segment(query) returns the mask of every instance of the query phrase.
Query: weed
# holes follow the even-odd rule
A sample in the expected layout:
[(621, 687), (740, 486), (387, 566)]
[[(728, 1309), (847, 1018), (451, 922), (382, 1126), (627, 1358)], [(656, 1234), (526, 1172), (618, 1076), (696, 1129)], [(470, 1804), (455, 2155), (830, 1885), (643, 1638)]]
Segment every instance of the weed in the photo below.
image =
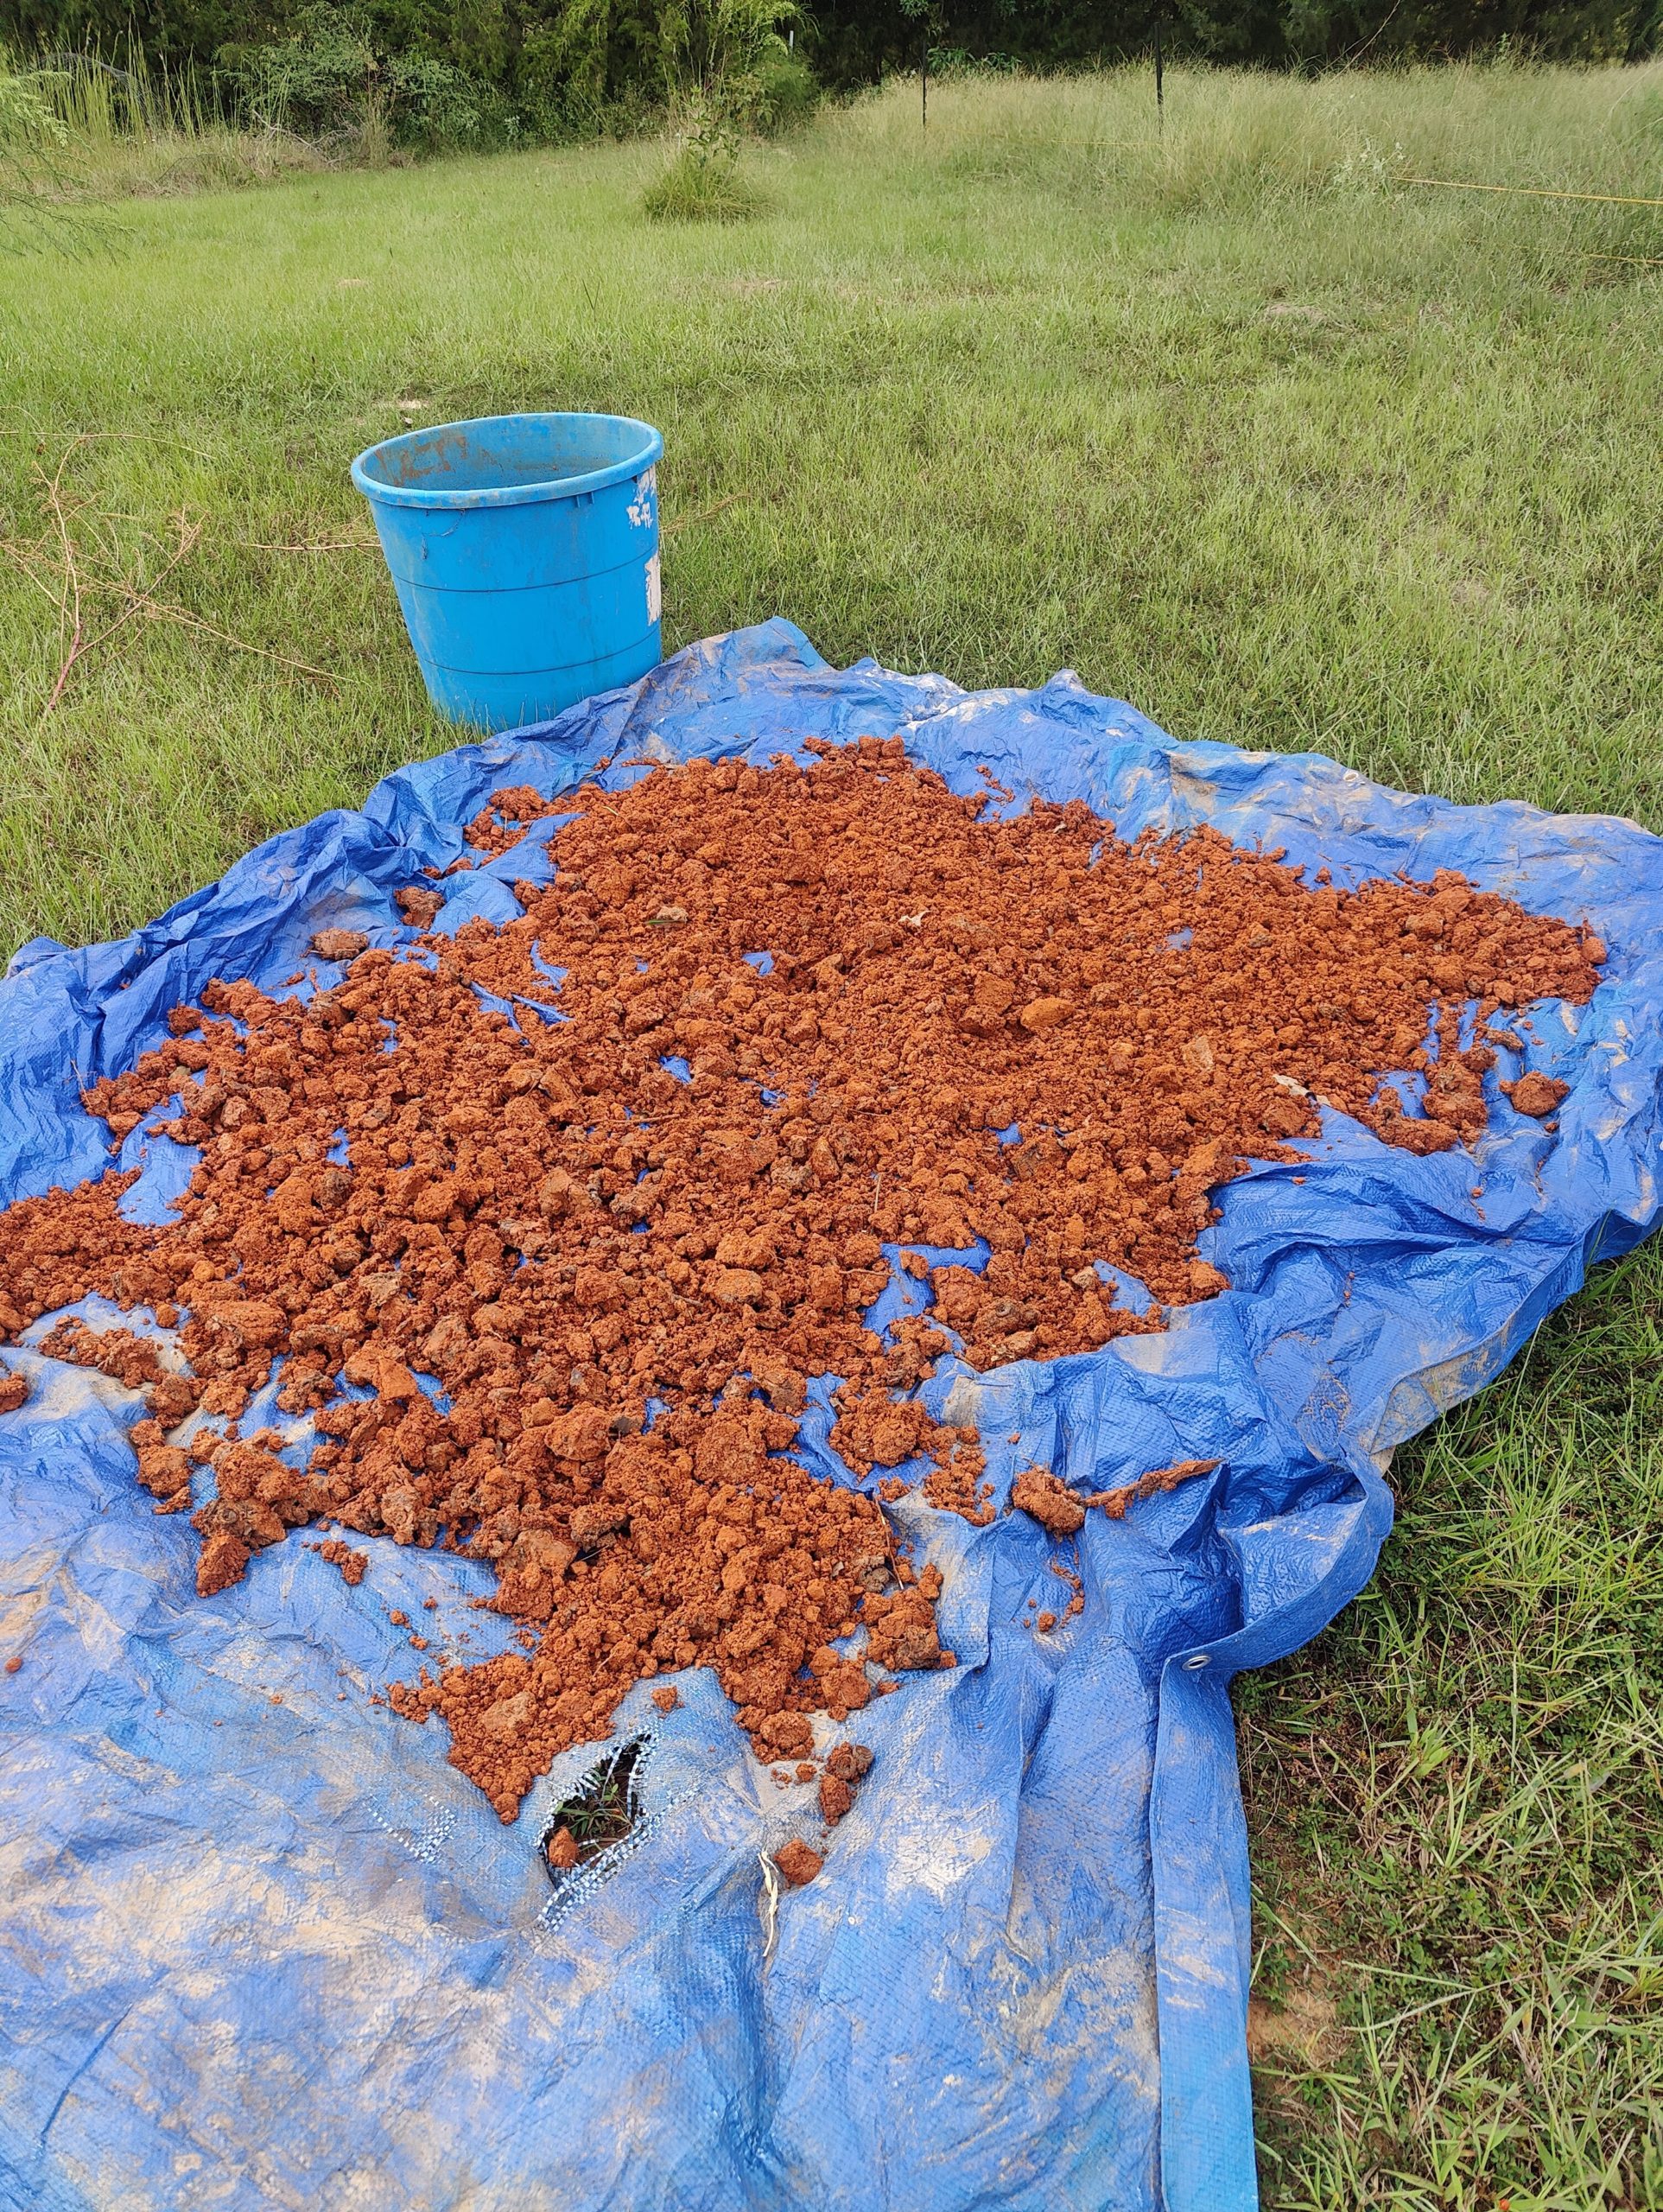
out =
[(646, 1739), (634, 1738), (598, 1764), (574, 1794), (562, 1802), (550, 1815), (543, 1840), (544, 1849), (564, 1832), (575, 1847), (574, 1853), (558, 1851), (550, 1861), (550, 1873), (557, 1882), (574, 1868), (588, 1864), (631, 1833), (639, 1815), (635, 1778)]
[(739, 147), (734, 134), (708, 124), (681, 138), (662, 172), (643, 191), (643, 212), (654, 221), (741, 221), (759, 213), (765, 204), (763, 194), (741, 168)]

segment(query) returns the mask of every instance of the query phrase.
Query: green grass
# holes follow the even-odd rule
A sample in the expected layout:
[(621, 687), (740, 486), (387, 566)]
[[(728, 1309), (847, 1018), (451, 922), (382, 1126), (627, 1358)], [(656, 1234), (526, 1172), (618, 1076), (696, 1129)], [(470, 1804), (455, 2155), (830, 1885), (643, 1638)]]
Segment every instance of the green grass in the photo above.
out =
[(1257, 1891), (1258, 1986), (1264, 1996), (1259, 2108), (1266, 2202), (1278, 2207), (1494, 2207), (1557, 2212), (1663, 2205), (1663, 1906), (1658, 1866), (1663, 1727), (1663, 1255), (1646, 1246), (1554, 1318), (1502, 1381), (1398, 1456), (1393, 1473), (1400, 1513), (1374, 1584), (1314, 1644), (1236, 1689)]
[[(913, 86), (823, 118), (807, 137), (746, 156), (768, 212), (748, 223), (644, 224), (639, 201), (664, 155), (644, 145), (281, 180), (249, 192), (124, 200), (79, 245), (0, 259), (0, 938), (115, 933), (213, 875), (255, 838), (361, 793), (387, 767), (450, 741), (426, 707), (346, 462), (406, 422), (529, 406), (614, 408), (663, 426), (667, 642), (783, 613), (839, 661), (864, 653), (975, 683), (1038, 682), (1064, 664), (1184, 735), (1327, 750), (1378, 777), (1469, 800), (1507, 796), (1663, 822), (1658, 447), (1663, 383), (1663, 210), (1488, 197), (1407, 185), (1418, 175), (1663, 197), (1663, 70), (1551, 73), (1500, 68), (1301, 83), (1173, 73), (1160, 139), (1146, 79), (940, 86), (921, 141)], [(1448, 2211), (1663, 2206), (1659, 1941), (1659, 1262), (1647, 1254), (1604, 1274), (1500, 1385), (1397, 1460), (1403, 1513), (1374, 1586), (1318, 1643), (1241, 1693), (1260, 1903), (1260, 2095), (1267, 2204)], [(63, 683), (65, 542), (75, 549), (86, 634), (126, 618)]]
[(717, 142), (710, 144), (695, 137), (682, 143), (670, 153), (661, 173), (648, 184), (641, 197), (641, 210), (650, 219), (661, 222), (743, 221), (762, 213), (767, 203), (733, 153)]

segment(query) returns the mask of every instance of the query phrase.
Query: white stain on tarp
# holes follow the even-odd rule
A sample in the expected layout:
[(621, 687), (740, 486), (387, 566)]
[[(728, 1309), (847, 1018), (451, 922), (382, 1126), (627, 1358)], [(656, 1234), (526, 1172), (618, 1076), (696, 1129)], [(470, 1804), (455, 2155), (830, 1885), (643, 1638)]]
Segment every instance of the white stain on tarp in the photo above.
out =
[(928, 1827), (910, 1828), (898, 1822), (885, 1837), (885, 1895), (895, 1906), (902, 1907), (909, 1891), (922, 1891), (943, 1904), (997, 1847), (1000, 1838), (993, 1833), (949, 1827), (932, 1822)]

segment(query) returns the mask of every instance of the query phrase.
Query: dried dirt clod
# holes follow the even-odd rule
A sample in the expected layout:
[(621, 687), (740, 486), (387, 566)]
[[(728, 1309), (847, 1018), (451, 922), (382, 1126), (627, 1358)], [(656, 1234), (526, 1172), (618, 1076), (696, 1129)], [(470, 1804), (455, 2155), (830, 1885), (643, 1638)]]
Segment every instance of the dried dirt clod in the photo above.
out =
[(1057, 996), (1039, 996), (1029, 1001), (1022, 1009), (1019, 1018), (1023, 1028), (1036, 1033), (1059, 1027), (1071, 1019), (1075, 1010), (1069, 1001)]
[(938, 1669), (943, 1662), (943, 1655), (934, 1624), (920, 1623), (907, 1625), (901, 1630), (889, 1647), (886, 1662), (903, 1671), (920, 1671)]
[(21, 1670), (23, 1662), (21, 1654), (14, 1654), (4, 1662), (3, 1671), (8, 1675), (16, 1675)]
[(472, 848), (494, 856), (510, 851), (523, 841), (528, 825), (559, 811), (558, 805), (527, 785), (498, 790), (466, 830), (465, 840)]
[(338, 1567), (344, 1580), (349, 1586), (355, 1586), (362, 1583), (367, 1568), (368, 1554), (352, 1548), (339, 1538), (328, 1538), (310, 1544), (308, 1548), (327, 1561)]
[(196, 1578), (198, 1594), (205, 1598), (213, 1596), (241, 1579), (251, 1555), (250, 1547), (231, 1531), (221, 1527), (206, 1536), (199, 1560)]
[(818, 1794), (818, 1801), (822, 1817), (828, 1827), (838, 1823), (852, 1808), (854, 1793), (847, 1781), (828, 1773), (821, 1778)]
[(1084, 1501), (1089, 1506), (1101, 1507), (1110, 1519), (1122, 1519), (1129, 1506), (1171, 1491), (1189, 1481), (1212, 1473), (1223, 1463), (1217, 1459), (1186, 1460), (1149, 1471), (1133, 1483), (1092, 1494)]
[(1012, 1487), (1012, 1506), (1032, 1517), (1050, 1533), (1064, 1536), (1075, 1535), (1083, 1527), (1086, 1516), (1086, 1503), (1053, 1472), (1035, 1466), (1019, 1472)]
[(858, 1742), (846, 1741), (835, 1747), (825, 1761), (827, 1772), (836, 1778), (851, 1784), (859, 1781), (872, 1769), (874, 1755), (869, 1747)]
[(579, 1846), (569, 1827), (562, 1825), (553, 1832), (545, 1843), (545, 1854), (549, 1866), (557, 1871), (567, 1871), (575, 1866), (579, 1858)]
[(1530, 1071), (1513, 1083), (1502, 1082), (1500, 1087), (1517, 1112), (1535, 1118), (1543, 1119), (1553, 1114), (1569, 1090), (1570, 1085), (1562, 1080), (1547, 1077), (1538, 1071)]
[(753, 1731), (756, 1739), (771, 1749), (775, 1755), (797, 1759), (805, 1758), (813, 1750), (813, 1733), (811, 1723), (806, 1714), (800, 1712), (790, 1711), (774, 1713), (762, 1719)]
[(350, 961), (366, 950), (368, 938), (362, 931), (342, 928), (327, 928), (314, 932), (310, 941), (310, 950), (321, 958), (330, 963)]
[(0, 1376), (0, 1414), (14, 1412), (20, 1409), (27, 1402), (30, 1393), (27, 1377), (16, 1372)]
[(414, 886), (403, 888), (395, 893), (395, 900), (405, 922), (411, 926), (425, 929), (435, 919), (445, 903), (444, 894), (425, 887)]
[(674, 1685), (667, 1684), (656, 1688), (651, 1694), (651, 1702), (659, 1713), (666, 1715), (676, 1709), (682, 1703), (678, 1690)]
[(792, 1839), (774, 1854), (774, 1862), (788, 1887), (796, 1888), (806, 1885), (816, 1878), (824, 1866), (824, 1857), (800, 1839)]

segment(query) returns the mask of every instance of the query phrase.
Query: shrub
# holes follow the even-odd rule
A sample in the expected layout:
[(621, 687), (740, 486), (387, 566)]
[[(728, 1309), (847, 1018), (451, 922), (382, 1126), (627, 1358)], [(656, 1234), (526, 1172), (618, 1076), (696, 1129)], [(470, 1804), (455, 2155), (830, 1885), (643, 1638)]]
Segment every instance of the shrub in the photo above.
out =
[(757, 214), (765, 204), (763, 194), (739, 168), (738, 133), (712, 126), (708, 122), (681, 137), (666, 167), (643, 194), (642, 210), (652, 220), (736, 222)]
[(11, 157), (63, 145), (68, 134), (54, 110), (51, 93), (60, 73), (18, 67), (3, 48), (0, 47), (0, 153)]
[(780, 136), (805, 124), (819, 104), (822, 88), (801, 54), (788, 49), (766, 55), (757, 69), (756, 128), (770, 136)]
[(388, 52), (378, 40), (368, 16), (355, 8), (321, 0), (301, 10), (291, 35), (270, 44), (226, 52), (222, 60), (252, 118), (267, 129), (295, 132), (327, 146), (350, 146), (365, 158), (378, 158), (395, 148), (431, 149), (503, 143), (516, 133), (514, 115), (494, 88), (441, 58), (419, 52)]

